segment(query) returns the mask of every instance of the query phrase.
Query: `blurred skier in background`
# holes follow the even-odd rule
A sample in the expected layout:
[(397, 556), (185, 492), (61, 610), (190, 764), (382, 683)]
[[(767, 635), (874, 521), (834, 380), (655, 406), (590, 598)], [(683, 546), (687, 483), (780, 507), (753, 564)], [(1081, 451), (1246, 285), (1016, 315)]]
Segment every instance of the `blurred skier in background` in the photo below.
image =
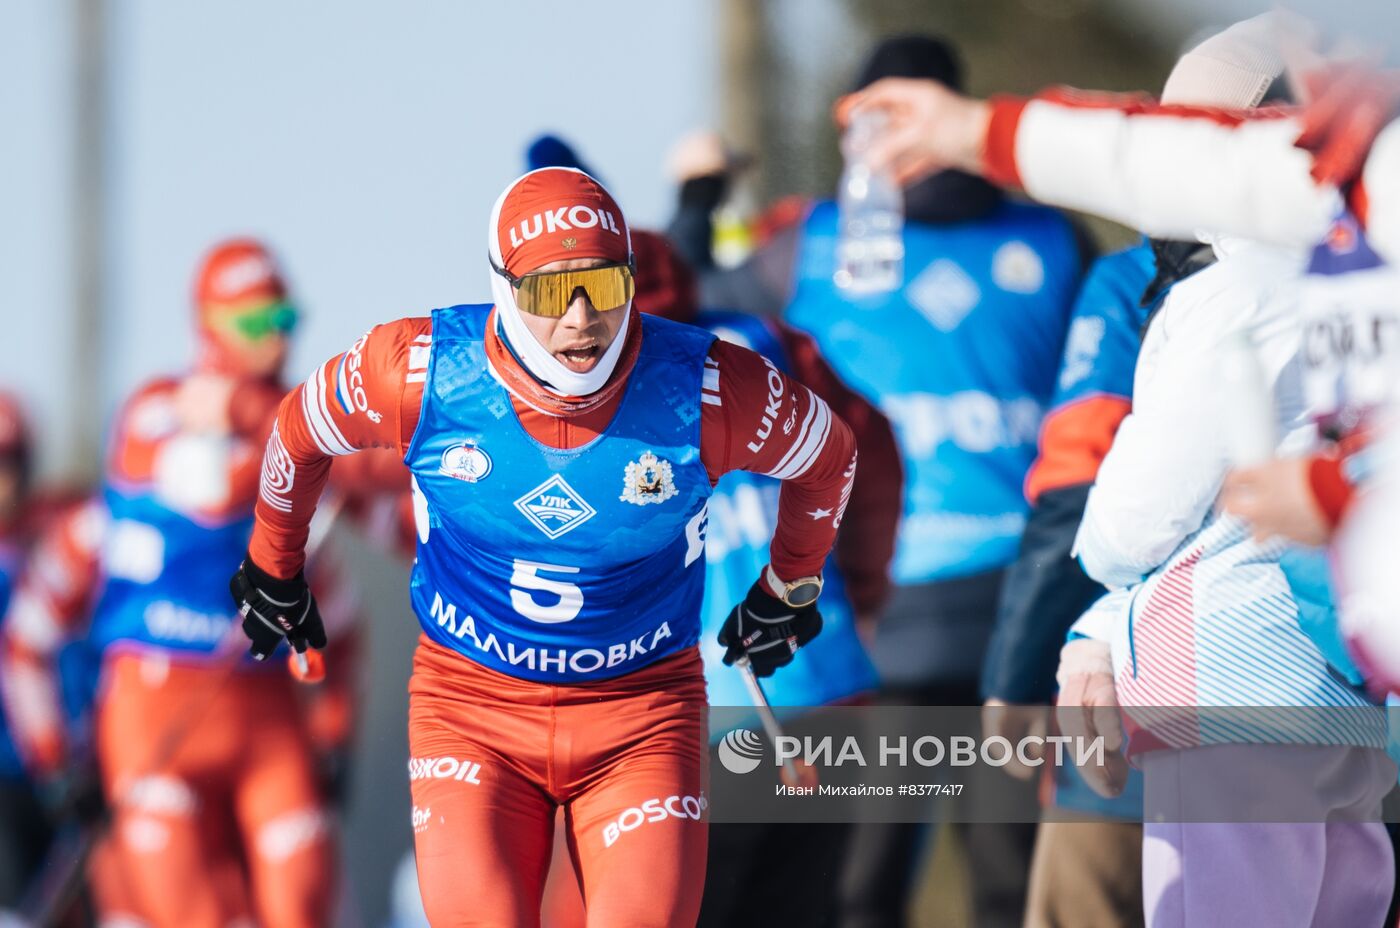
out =
[[(73, 501), (69, 494), (36, 492), (33, 484), (34, 462), (33, 436), (18, 396), (0, 390), (0, 635), (3, 634), (19, 579), (39, 534), (47, 523), (58, 517)], [(0, 911), (14, 908), (38, 871), (51, 837), (52, 796), (42, 796), (32, 770), (16, 741), (8, 698), (0, 702)], [(9, 668), (0, 663), (0, 697), (9, 692), (12, 681)]]
[(53, 772), (68, 764), (69, 746), (55, 722), (55, 655), (65, 639), (84, 634), (103, 654), (96, 712), (96, 753), (114, 820), (110, 849), (125, 911), (105, 914), (130, 916), (152, 926), (222, 926), (239, 917), (278, 927), (327, 924), (334, 895), (334, 839), (327, 808), (346, 766), (353, 726), (355, 593), (329, 557), (318, 560), (316, 579), (340, 650), (332, 659), (332, 678), (312, 693), (301, 693), (284, 669), (240, 660), (234, 613), (224, 592), (228, 559), (246, 546), (261, 466), (260, 452), (284, 388), (280, 379), (297, 313), (272, 253), (256, 240), (234, 239), (217, 245), (204, 257), (194, 286), (200, 353), (190, 374), (154, 380), (138, 390), (117, 415), (100, 496), (51, 526), (24, 576), (6, 632), (7, 676), (22, 676), (25, 686), (10, 688), (19, 740), (37, 770)]

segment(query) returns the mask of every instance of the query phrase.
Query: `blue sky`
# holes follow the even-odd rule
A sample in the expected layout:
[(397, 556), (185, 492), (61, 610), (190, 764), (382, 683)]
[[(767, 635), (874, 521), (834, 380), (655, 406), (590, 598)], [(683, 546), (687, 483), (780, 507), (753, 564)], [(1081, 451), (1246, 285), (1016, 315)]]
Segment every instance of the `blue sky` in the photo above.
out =
[[(666, 149), (686, 129), (715, 122), (721, 81), (714, 62), (716, 12), (705, 0), (474, 3), (343, 0), (332, 5), (256, 0), (239, 3), (139, 2), (110, 3), (111, 131), (108, 286), (103, 401), (106, 408), (150, 374), (180, 370), (190, 357), (189, 286), (201, 250), (222, 235), (248, 233), (264, 236), (278, 248), (306, 314), (287, 376), (295, 379), (375, 323), (458, 301), (488, 300), (485, 225), (495, 195), (523, 166), (523, 148), (533, 133), (552, 129), (575, 141), (639, 226), (665, 221), (672, 193), (662, 167)], [(0, 348), (0, 385), (19, 385), (40, 416), (60, 422), (44, 435), (47, 470), (73, 470), (60, 414), (78, 393), (69, 351), (69, 237), (68, 14), (66, 2), (15, 0), (0, 7), (0, 112), (8, 139), (0, 168), (0, 260), (9, 283)]]

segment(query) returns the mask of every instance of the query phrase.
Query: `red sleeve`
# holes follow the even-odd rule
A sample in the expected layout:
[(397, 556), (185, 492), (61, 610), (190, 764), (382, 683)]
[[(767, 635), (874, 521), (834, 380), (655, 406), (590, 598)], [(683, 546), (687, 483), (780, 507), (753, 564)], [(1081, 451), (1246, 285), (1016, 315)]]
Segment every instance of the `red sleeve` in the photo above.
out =
[(11, 604), (0, 645), (0, 694), (19, 751), (29, 769), (42, 776), (61, 770), (66, 752), (62, 706), (55, 659), (62, 644), (79, 630), (87, 620), (99, 582), (99, 557), (106, 514), (98, 502), (90, 502), (72, 507), (61, 514), (40, 535), (28, 559)]
[(72, 506), (54, 517), (38, 537), (27, 559), (17, 587), (11, 622), (7, 622), (6, 633), (36, 653), (51, 655), (64, 639), (77, 632), (90, 611), (100, 580), (99, 560), (106, 521), (105, 507), (96, 499)]
[(831, 407), (834, 414), (850, 427), (861, 461), (850, 497), (849, 513), (837, 535), (836, 557), (846, 583), (846, 589), (857, 614), (863, 617), (877, 613), (889, 590), (889, 565), (893, 557), (902, 505), (902, 465), (895, 436), (887, 419), (860, 395), (847, 388), (821, 356), (815, 341), (805, 334), (779, 323), (777, 327), (795, 376)]
[(1355, 488), (1343, 473), (1342, 458), (1329, 454), (1322, 454), (1309, 459), (1308, 478), (1313, 494), (1330, 527), (1335, 528), (1341, 521), (1355, 493)]
[(1330, 526), (1334, 529), (1344, 519), (1356, 494), (1356, 486), (1348, 472), (1347, 461), (1355, 455), (1364, 454), (1372, 443), (1374, 427), (1371, 421), (1365, 421), (1355, 427), (1338, 441), (1314, 454), (1308, 461), (1308, 480), (1314, 498)]
[(767, 359), (745, 348), (717, 340), (707, 357), (702, 409), (701, 456), (713, 483), (730, 470), (745, 470), (782, 479), (778, 520), (770, 550), (772, 569), (782, 581), (818, 574), (831, 550), (852, 489), (856, 463), (855, 441), (849, 428), (826, 403), (801, 384), (779, 372)]
[(1039, 454), (1026, 477), (1025, 491), (1026, 499), (1034, 505), (1043, 492), (1093, 482), (1121, 423), (1131, 410), (1131, 401), (1123, 397), (1100, 393), (1054, 409), (1046, 417), (1041, 430)]
[(309, 524), (334, 457), (372, 448), (388, 448), (403, 454), (416, 428), (431, 339), (431, 319), (424, 317), (403, 319), (374, 328), (346, 351), (316, 368), (305, 384), (294, 389), (282, 400), (263, 459), (255, 525), (248, 549), (256, 565), (276, 576), (290, 577), (302, 568)]

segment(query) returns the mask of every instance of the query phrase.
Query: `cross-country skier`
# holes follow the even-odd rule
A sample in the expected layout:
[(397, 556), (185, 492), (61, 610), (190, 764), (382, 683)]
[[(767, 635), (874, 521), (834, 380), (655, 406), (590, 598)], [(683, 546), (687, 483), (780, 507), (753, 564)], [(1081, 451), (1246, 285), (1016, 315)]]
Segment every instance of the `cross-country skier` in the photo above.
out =
[[(0, 390), (0, 636), (4, 629), (18, 583), (37, 539), (49, 523), (62, 517), (74, 501), (70, 493), (34, 490), (33, 437), (18, 397)], [(51, 832), (40, 797), (44, 784), (35, 782), (35, 770), (14, 731), (15, 706), (11, 698), (24, 681), (15, 679), (8, 666), (0, 666), (0, 787), (0, 912), (14, 907), (41, 865)]]
[[(349, 680), (320, 691), (307, 709), (285, 670), (255, 665), (223, 646), (236, 617), (222, 591), (228, 559), (238, 557), (248, 540), (263, 446), (283, 387), (279, 376), (296, 314), (273, 256), (258, 242), (234, 239), (210, 250), (198, 274), (195, 294), (201, 353), (191, 374), (149, 382), (124, 406), (116, 421), (101, 497), (54, 523), (36, 550), (6, 629), (6, 670), (33, 680), (17, 716), (17, 738), (40, 767), (59, 768), (66, 748), (43, 697), (54, 654), (64, 638), (84, 631), (103, 654), (95, 727), (96, 750), (113, 816), (113, 837), (103, 851), (124, 890), (119, 913), (153, 926), (224, 926), (241, 917), (288, 928), (326, 924), (334, 896), (333, 837), (325, 810), (324, 759), (339, 751), (349, 739)], [(355, 610), (341, 578), (321, 568), (318, 582), (334, 624), (347, 625)]]
[(432, 924), (536, 924), (557, 806), (564, 806), (590, 925), (693, 925), (703, 881), (706, 838), (706, 695), (697, 651), (707, 496), (726, 471), (745, 469), (785, 479), (770, 561), (723, 628), (730, 661), (746, 654), (759, 674), (771, 674), (819, 631), (820, 572), (840, 522), (854, 472), (854, 439), (824, 403), (752, 352), (634, 310), (631, 248), (625, 218), (611, 195), (591, 177), (575, 170), (545, 167), (511, 182), (495, 205), (487, 233), (494, 305), (457, 306), (379, 326), (316, 371), (283, 401), (267, 450), (253, 542), (232, 583), (255, 655), (266, 655), (287, 635), (298, 648), (324, 644), (320, 618), (300, 572), (307, 527), (332, 458), (372, 446), (400, 449), (414, 476), (419, 541), (410, 599), (423, 630), (410, 686), (409, 741), (417, 863), (427, 914)]

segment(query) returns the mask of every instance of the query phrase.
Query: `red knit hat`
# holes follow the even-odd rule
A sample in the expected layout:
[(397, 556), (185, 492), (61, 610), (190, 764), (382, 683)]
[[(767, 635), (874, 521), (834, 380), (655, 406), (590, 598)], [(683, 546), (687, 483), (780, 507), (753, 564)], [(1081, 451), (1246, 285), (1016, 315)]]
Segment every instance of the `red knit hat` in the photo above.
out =
[(196, 277), (194, 299), (196, 309), (202, 316), (212, 308), (245, 305), (283, 300), (287, 297), (287, 288), (272, 253), (261, 242), (247, 238), (225, 240), (213, 247), (204, 257)]
[(623, 214), (610, 193), (595, 179), (576, 169), (551, 167), (529, 172), (512, 183), (498, 199), (492, 213), (489, 245), (492, 262), (516, 278), (555, 261), (574, 258), (594, 258), (625, 264), (631, 257), (630, 237)]
[(216, 244), (205, 255), (196, 274), (193, 295), (200, 346), (197, 368), (236, 375), (244, 374), (246, 365), (242, 346), (235, 340), (230, 340), (213, 321), (217, 315), (230, 311), (251, 310), (287, 301), (288, 289), (277, 262), (270, 250), (259, 241), (249, 238), (234, 238)]

